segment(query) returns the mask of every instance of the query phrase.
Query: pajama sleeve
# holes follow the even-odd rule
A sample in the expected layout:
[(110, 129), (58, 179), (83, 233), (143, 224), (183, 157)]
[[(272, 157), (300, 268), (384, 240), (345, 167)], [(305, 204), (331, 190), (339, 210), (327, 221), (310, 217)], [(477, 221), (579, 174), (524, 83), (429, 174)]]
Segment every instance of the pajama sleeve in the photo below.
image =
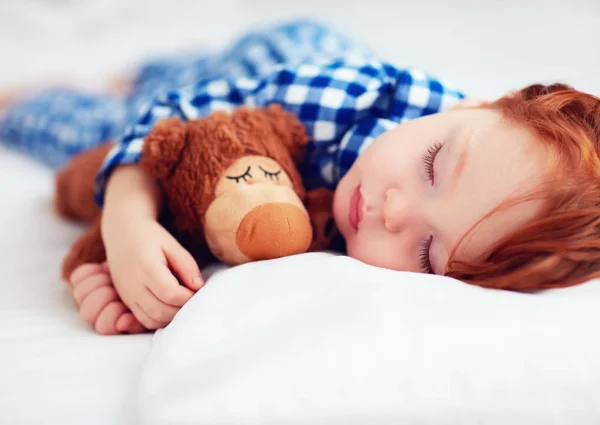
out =
[(399, 69), (389, 64), (375, 60), (365, 63), (364, 57), (356, 62), (339, 60), (321, 63), (308, 63), (294, 66), (277, 65), (266, 76), (258, 78), (241, 77), (222, 78), (171, 91), (155, 99), (141, 116), (127, 128), (105, 160), (96, 180), (96, 202), (103, 206), (105, 185), (112, 170), (119, 165), (139, 162), (144, 138), (158, 120), (176, 115), (184, 121), (208, 116), (215, 111), (230, 111), (239, 106), (262, 107), (272, 103), (281, 104), (283, 108), (295, 114), (305, 127), (310, 138), (305, 162), (301, 170), (307, 187), (332, 186), (332, 164), (338, 158), (352, 158), (352, 152), (359, 153), (362, 144), (371, 140), (362, 136), (369, 124), (360, 124), (364, 121), (384, 119), (387, 124), (373, 125), (378, 129), (389, 128), (388, 123), (395, 123), (440, 111), (464, 97), (460, 92), (448, 88), (436, 79), (420, 71), (408, 69)]

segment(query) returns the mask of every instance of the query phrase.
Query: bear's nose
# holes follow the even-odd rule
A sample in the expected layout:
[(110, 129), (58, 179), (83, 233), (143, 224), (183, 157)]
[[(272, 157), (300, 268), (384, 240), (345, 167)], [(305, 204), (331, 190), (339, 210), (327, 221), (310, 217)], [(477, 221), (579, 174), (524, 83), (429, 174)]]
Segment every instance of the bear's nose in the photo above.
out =
[(254, 208), (244, 216), (236, 233), (236, 241), (240, 250), (253, 261), (277, 258), (284, 256), (302, 253), (307, 251), (312, 241), (312, 228), (306, 213), (296, 206), (288, 203), (267, 203)]

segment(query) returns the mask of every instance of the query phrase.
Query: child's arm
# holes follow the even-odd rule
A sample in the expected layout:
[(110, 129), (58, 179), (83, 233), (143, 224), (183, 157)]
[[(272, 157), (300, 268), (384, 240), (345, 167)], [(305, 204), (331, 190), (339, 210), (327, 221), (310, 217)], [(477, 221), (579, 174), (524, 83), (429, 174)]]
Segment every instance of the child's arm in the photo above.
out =
[[(198, 266), (193, 258), (157, 221), (161, 200), (160, 191), (155, 182), (137, 165), (129, 165), (116, 168), (108, 180), (102, 222), (102, 231), (110, 272), (114, 285), (122, 300), (140, 322), (148, 329), (157, 329), (168, 324), (179, 309), (203, 284)], [(178, 276), (185, 286), (180, 285), (174, 274)]]
[(168, 269), (169, 265), (190, 289), (197, 289), (192, 280), (198, 273), (191, 257), (155, 220), (160, 199), (158, 191), (137, 166), (122, 168), (127, 164), (136, 164), (140, 158), (144, 139), (158, 120), (178, 115), (183, 121), (206, 116), (217, 110), (230, 110), (242, 105), (261, 107), (277, 102), (296, 115), (304, 125), (310, 138), (309, 155), (304, 164), (302, 172), (307, 188), (335, 186), (335, 174), (347, 159), (357, 155), (366, 140), (363, 135), (375, 125), (385, 129), (380, 117), (395, 122), (437, 112), (461, 99), (462, 95), (417, 71), (398, 69), (382, 62), (363, 64), (347, 64), (339, 61), (320, 65), (308, 63), (299, 65), (274, 67), (271, 73), (261, 78), (227, 78), (199, 83), (195, 86), (172, 91), (154, 101), (143, 115), (130, 127), (105, 160), (97, 180), (96, 201), (106, 210), (103, 225), (109, 264), (116, 288), (138, 319), (151, 323), (153, 328), (168, 321), (174, 310), (168, 307), (171, 292), (175, 287), (175, 279)]

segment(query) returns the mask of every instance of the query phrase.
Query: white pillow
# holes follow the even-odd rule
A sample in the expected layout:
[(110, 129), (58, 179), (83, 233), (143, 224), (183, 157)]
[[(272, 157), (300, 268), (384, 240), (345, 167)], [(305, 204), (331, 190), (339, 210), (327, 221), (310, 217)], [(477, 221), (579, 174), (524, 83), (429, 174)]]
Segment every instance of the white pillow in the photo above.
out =
[(140, 412), (142, 424), (276, 424), (437, 424), (535, 425), (600, 423), (600, 345), (597, 340), (600, 321), (600, 281), (534, 295), (482, 289), (444, 277), (392, 271), (371, 267), (347, 257), (324, 253), (312, 253), (229, 268), (218, 267), (204, 288), (195, 295), (165, 330), (157, 332), (143, 373), (140, 390)]

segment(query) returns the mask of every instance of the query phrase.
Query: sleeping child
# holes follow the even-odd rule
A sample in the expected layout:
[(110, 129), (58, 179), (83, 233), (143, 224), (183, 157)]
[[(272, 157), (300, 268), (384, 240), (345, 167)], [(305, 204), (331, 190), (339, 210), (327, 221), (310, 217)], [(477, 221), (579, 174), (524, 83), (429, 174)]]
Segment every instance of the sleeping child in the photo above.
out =
[(575, 285), (600, 275), (600, 157), (600, 99), (562, 84), (528, 86), (491, 102), (476, 101), (422, 70), (398, 67), (381, 59), (367, 47), (326, 25), (310, 21), (293, 21), (246, 33), (220, 52), (166, 58), (141, 65), (127, 92), (120, 96), (65, 89), (51, 89), (15, 101), (7, 107), (0, 122), (0, 140), (56, 168), (77, 153), (110, 139), (117, 142), (106, 158), (97, 179), (96, 200), (103, 210), (102, 231), (108, 262), (83, 265), (73, 272), (70, 282), (82, 316), (101, 334), (135, 333), (164, 327), (205, 282), (193, 257), (157, 222), (163, 200), (158, 185), (138, 166), (143, 140), (157, 120), (177, 115), (185, 120), (206, 116), (217, 110), (230, 111), (241, 105), (260, 107), (276, 102), (297, 116), (308, 132), (310, 143), (300, 171), (307, 189), (322, 187), (335, 189), (333, 216), (344, 241), (347, 255), (370, 265), (401, 271), (441, 274), (484, 287), (518, 290)]

